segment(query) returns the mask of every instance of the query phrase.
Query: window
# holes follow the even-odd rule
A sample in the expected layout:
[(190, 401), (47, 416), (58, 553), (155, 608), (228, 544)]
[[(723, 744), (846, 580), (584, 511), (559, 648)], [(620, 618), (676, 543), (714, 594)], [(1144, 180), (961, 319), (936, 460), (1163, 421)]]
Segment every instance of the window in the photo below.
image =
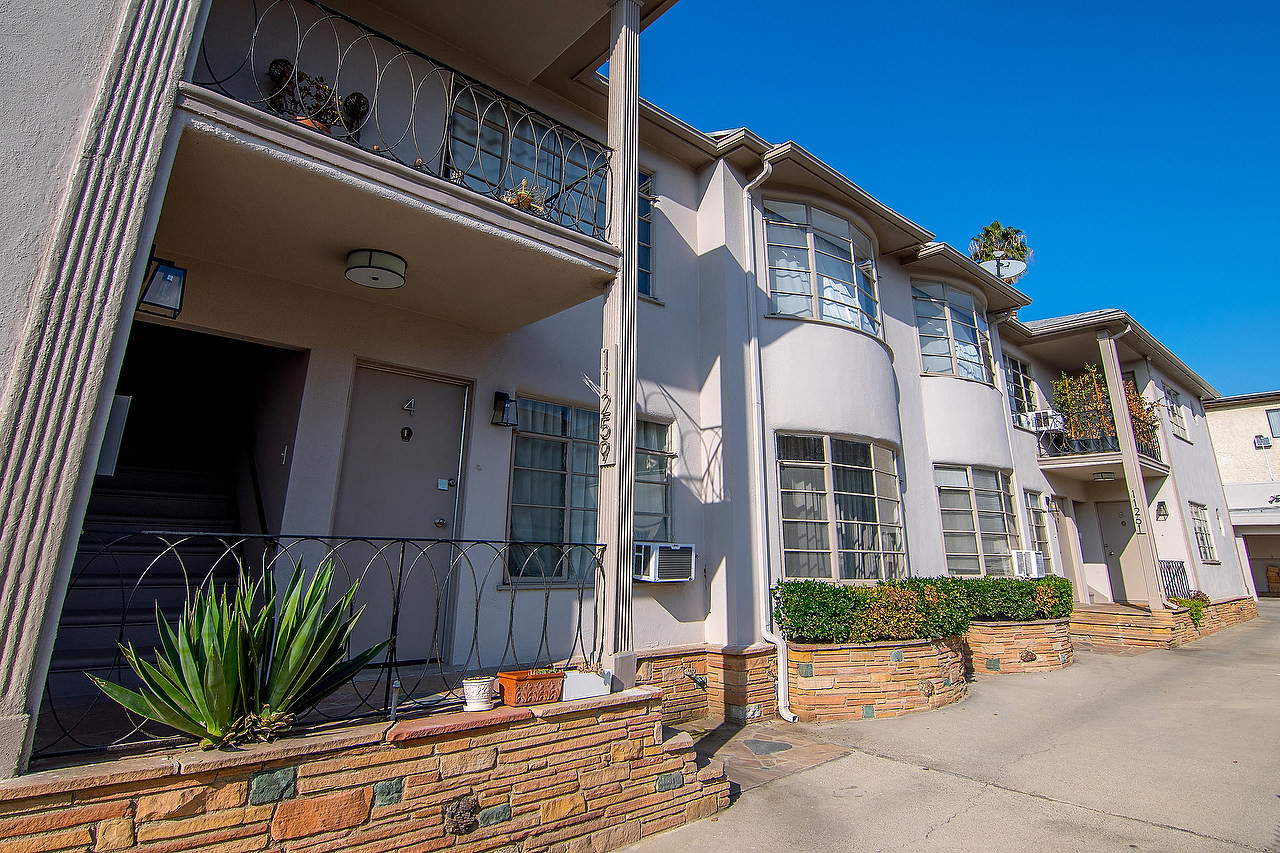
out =
[(784, 577), (791, 578), (818, 578), (836, 580), (872, 580), (897, 578), (904, 573), (905, 561), (899, 487), (894, 452), (880, 445), (818, 435), (777, 435)]
[(870, 240), (846, 221), (810, 205), (766, 200), (764, 204), (770, 292), (770, 313), (783, 316), (814, 317), (880, 335), (881, 329), (875, 283), (868, 275), (872, 269), (873, 253)]
[[(523, 398), (517, 401), (518, 424), (514, 437), (511, 488), (509, 536), (513, 540), (548, 543), (596, 543), (599, 465), (599, 411)], [(670, 476), (669, 427), (663, 423), (637, 422), (635, 534), (636, 541), (670, 541)], [(585, 552), (571, 554), (574, 565), (566, 565), (558, 548), (513, 548), (507, 571), (512, 575), (577, 579), (593, 569)]]
[[(599, 412), (527, 399), (517, 400), (518, 425), (514, 438), (510, 508), (510, 539), (549, 543), (594, 543), (596, 539), (596, 516), (598, 485)], [(590, 570), (586, 554), (576, 555), (578, 564), (567, 565), (558, 548), (513, 548), (508, 564), (509, 575), (573, 579)]]
[(450, 117), (447, 159), (451, 180), (476, 192), (501, 198), (526, 182), (532, 196), (516, 206), (592, 236), (602, 237), (606, 220), (605, 176), (608, 158), (606, 151), (564, 133), (544, 120), (474, 84), (460, 85), (455, 93)]
[(1029, 365), (1011, 356), (1005, 356), (1006, 380), (1008, 396), (1012, 413), (1017, 414), (1030, 412), (1036, 410), (1036, 405), (1034, 385)]
[(1280, 409), (1271, 409), (1266, 411), (1266, 415), (1268, 420), (1271, 436), (1275, 438), (1280, 438)]
[(1190, 502), (1190, 508), (1196, 540), (1202, 562), (1213, 563), (1218, 562), (1216, 555), (1213, 538), (1207, 518), (1207, 506)]
[(669, 425), (642, 421), (637, 423), (637, 432), (634, 538), (641, 542), (670, 542), (670, 463), (672, 455), (669, 451)]
[(1011, 573), (1010, 552), (1020, 547), (1009, 474), (1000, 471), (981, 468), (935, 466), (935, 479), (938, 489), (947, 566), (952, 575), (1007, 575)]
[(1182, 413), (1180, 394), (1167, 385), (1163, 385), (1165, 401), (1165, 406), (1168, 416), (1168, 422), (1173, 433), (1184, 440), (1190, 440)]
[(990, 384), (992, 380), (991, 356), (988, 327), (984, 313), (969, 293), (942, 284), (915, 282), (912, 289), (924, 373), (948, 373)]
[(652, 216), (654, 197), (652, 193), (653, 176), (641, 172), (639, 178), (638, 227), (638, 260), (639, 272), (638, 291), (641, 295), (653, 297), (654, 293), (652, 280), (653, 260)]
[(1028, 529), (1034, 548), (1042, 555), (1046, 574), (1051, 574), (1051, 556), (1050, 545), (1047, 530), (1047, 524), (1045, 504), (1041, 493), (1027, 490), (1023, 493), (1028, 515)]

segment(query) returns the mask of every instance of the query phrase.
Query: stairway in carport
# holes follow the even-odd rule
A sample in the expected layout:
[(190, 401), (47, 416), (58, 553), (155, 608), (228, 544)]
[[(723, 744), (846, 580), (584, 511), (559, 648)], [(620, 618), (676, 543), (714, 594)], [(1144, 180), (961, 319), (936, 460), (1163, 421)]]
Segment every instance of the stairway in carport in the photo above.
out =
[[(120, 466), (113, 476), (100, 476), (95, 479), (62, 612), (50, 668), (50, 690), (60, 697), (95, 691), (83, 672), (120, 679), (118, 642), (130, 643), (145, 654), (158, 645), (156, 607), (170, 624), (176, 622), (189, 592), (211, 575), (218, 587), (237, 580), (236, 562), (224, 535), (239, 528), (233, 476), (226, 470), (182, 471)], [(183, 533), (207, 534), (187, 537)]]

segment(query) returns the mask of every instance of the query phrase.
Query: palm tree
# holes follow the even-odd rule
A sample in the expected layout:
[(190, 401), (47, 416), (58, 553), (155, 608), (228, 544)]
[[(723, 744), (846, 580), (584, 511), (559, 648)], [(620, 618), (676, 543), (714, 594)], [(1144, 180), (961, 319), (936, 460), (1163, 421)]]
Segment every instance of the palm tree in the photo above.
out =
[[(973, 260), (980, 262), (999, 258), (1024, 261), (1029, 263), (1032, 259), (1032, 252), (1026, 241), (1026, 236), (1022, 230), (1002, 225), (999, 221), (993, 221), (990, 225), (984, 226), (980, 234), (971, 239), (969, 246), (970, 255)], [(996, 251), (1003, 251), (1002, 255), (996, 256)]]

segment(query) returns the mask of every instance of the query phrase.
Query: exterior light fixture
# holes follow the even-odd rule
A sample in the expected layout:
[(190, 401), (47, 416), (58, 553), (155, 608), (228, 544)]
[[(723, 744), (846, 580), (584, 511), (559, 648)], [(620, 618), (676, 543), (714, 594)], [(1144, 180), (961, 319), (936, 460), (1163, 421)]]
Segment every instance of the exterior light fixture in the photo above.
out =
[(1112, 472), (1104, 471), (1095, 473), (1093, 476), (1094, 481), (1102, 482), (1109, 481), (1113, 481), (1116, 475)]
[(517, 401), (505, 392), (495, 392), (491, 423), (496, 426), (509, 427), (514, 427), (518, 425), (517, 408)]
[(1165, 501), (1158, 501), (1156, 505), (1155, 516), (1157, 520), (1163, 521), (1168, 519), (1169, 515), (1169, 511)]
[(395, 289), (404, 285), (407, 265), (403, 258), (393, 253), (372, 249), (357, 249), (348, 254), (345, 274), (347, 279), (357, 284), (374, 289)]
[(148, 261), (147, 276), (136, 310), (145, 313), (175, 319), (181, 311), (187, 270), (177, 266), (174, 262), (156, 257), (153, 245)]

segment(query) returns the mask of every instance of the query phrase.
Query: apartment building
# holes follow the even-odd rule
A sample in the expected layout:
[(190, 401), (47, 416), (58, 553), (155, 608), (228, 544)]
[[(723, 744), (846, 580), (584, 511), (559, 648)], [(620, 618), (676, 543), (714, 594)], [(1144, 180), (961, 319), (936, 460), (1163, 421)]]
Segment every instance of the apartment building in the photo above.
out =
[[(81, 671), (118, 671), (117, 639), (145, 643), (157, 599), (171, 609), (190, 583), (273, 559), (278, 568), (335, 557), (362, 582), (363, 638), (398, 637), (362, 713), (416, 701), (407, 671), (463, 672), (529, 656), (598, 658), (625, 683), (645, 655), (692, 649), (752, 682), (715, 712), (742, 719), (762, 712), (747, 694), (773, 690), (768, 668), (746, 665), (782, 652), (771, 626), (769, 589), (784, 577), (863, 583), (909, 575), (1054, 573), (1074, 579), (1081, 605), (1122, 603), (1153, 609), (1194, 587), (1219, 598), (1253, 594), (1234, 547), (1201, 404), (1218, 393), (1122, 311), (1022, 322), (1029, 298), (793, 143), (771, 144), (746, 129), (706, 135), (636, 96), (638, 34), (675, 0), (577, 0), (552, 10), (511, 1), (443, 11), (396, 0), (246, 2), (242, 0), (98, 0), (73, 13), (51, 4), (39, 19), (77, 49), (40, 60), (64, 81), (54, 107), (1, 130), (11, 151), (47, 140), (10, 175), (0, 245), (13, 273), (0, 288), (0, 362), (5, 368), (2, 588), (8, 610), (0, 654), (0, 748), (7, 773), (36, 756), (88, 745), (57, 709), (86, 691)], [(1094, 407), (1072, 420), (1053, 410), (1055, 379), (1093, 375)], [(1160, 415), (1135, 425), (1126, 387)], [(38, 80), (20, 80), (15, 101), (50, 97)]]
[(1242, 564), (1248, 566), (1257, 591), (1280, 592), (1280, 460), (1274, 445), (1280, 437), (1280, 392), (1263, 392), (1218, 398), (1207, 402), (1204, 407), (1215, 449), (1230, 513), (1230, 522), (1239, 544)]

